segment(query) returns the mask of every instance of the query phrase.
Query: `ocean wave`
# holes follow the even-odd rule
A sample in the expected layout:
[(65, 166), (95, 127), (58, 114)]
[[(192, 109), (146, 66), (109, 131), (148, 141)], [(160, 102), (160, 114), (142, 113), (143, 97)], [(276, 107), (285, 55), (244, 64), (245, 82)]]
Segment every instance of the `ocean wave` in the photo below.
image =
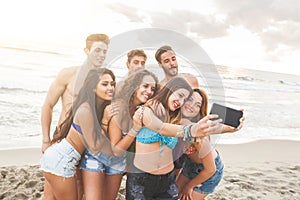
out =
[(228, 85), (230, 84), (224, 84), (224, 88), (227, 89), (239, 90), (254, 91), (267, 91), (274, 92), (291, 93), (300, 93), (300, 88), (294, 88), (296, 89), (290, 88), (281, 88), (269, 86), (265, 86), (249, 85), (240, 85), (234, 84)]
[(14, 47), (0, 46), (0, 48), (5, 49), (20, 51), (28, 52), (39, 53), (47, 54), (60, 55), (64, 55), (62, 54), (57, 52), (51, 51), (40, 50), (32, 49), (22, 48), (18, 47)]
[(294, 86), (300, 86), (300, 82), (293, 82), (281, 80), (279, 80), (280, 83), (285, 85)]
[(250, 76), (233, 76), (235, 77), (229, 76), (225, 76), (225, 75), (221, 77), (225, 80), (236, 80), (243, 81), (252, 82), (259, 81), (257, 82), (262, 82), (266, 81), (266, 80), (255, 78), (254, 78)]
[(243, 76), (241, 77), (237, 77), (237, 79), (247, 81), (251, 81), (256, 80), (254, 78), (247, 76)]
[(27, 88), (15, 87), (7, 87), (3, 86), (1, 87), (0, 85), (0, 92), (22, 92), (37, 93), (44, 93), (48, 91), (40, 88), (31, 89)]
[(17, 71), (18, 70), (24, 71), (28, 70), (32, 70), (27, 67), (24, 67), (24, 65), (21, 66), (13, 64), (5, 64), (1, 63), (0, 65), (0, 69), (6, 70), (8, 69), (12, 70), (12, 69)]

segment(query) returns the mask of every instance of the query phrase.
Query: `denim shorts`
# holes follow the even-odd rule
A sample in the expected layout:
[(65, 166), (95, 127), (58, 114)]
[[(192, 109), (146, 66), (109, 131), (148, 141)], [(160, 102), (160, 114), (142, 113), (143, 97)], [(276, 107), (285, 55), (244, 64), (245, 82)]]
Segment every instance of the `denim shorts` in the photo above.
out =
[[(166, 174), (160, 175), (155, 175), (139, 170), (139, 173), (127, 173), (126, 186), (126, 200), (133, 200), (140, 199), (138, 200), (155, 199), (161, 199), (178, 200), (179, 195), (178, 192), (178, 188), (176, 182), (176, 175), (174, 170)], [(138, 172), (136, 169), (134, 171)]]
[(81, 156), (74, 148), (66, 139), (64, 139), (60, 142), (54, 144), (47, 148), (42, 157), (40, 161), (40, 169), (46, 172), (47, 172), (60, 176), (68, 178), (69, 177), (73, 177), (75, 174), (76, 165), (79, 163)]
[[(221, 160), (219, 155), (215, 158), (216, 170), (216, 171), (214, 175), (207, 180), (201, 184), (200, 184), (195, 187), (194, 186), (194, 191), (199, 193), (208, 194), (212, 193), (221, 180), (223, 175), (223, 164)], [(182, 174), (190, 179), (192, 179), (196, 177), (204, 168), (202, 164), (193, 162), (189, 159), (187, 159), (185, 165), (183, 169)]]
[(80, 168), (83, 170), (85, 170), (93, 172), (104, 172), (109, 175), (121, 174), (125, 173), (126, 169), (126, 154), (123, 155), (119, 157), (113, 156), (108, 155), (100, 152), (101, 153), (96, 154), (96, 155), (87, 150), (84, 154), (81, 161)]

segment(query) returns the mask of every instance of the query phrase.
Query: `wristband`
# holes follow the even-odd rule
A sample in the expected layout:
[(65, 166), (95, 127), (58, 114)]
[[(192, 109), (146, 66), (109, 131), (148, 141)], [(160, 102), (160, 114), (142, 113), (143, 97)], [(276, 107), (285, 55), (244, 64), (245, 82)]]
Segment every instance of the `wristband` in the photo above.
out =
[(175, 136), (176, 137), (184, 137), (184, 126), (181, 125), (179, 130), (177, 132)]
[[(136, 136), (139, 131), (136, 130), (132, 127), (128, 133), (126, 134), (132, 137), (136, 137)], [(131, 129), (135, 134), (130, 134)]]
[(134, 128), (134, 127), (131, 128), (137, 133), (140, 131), (135, 129)]
[(189, 127), (189, 125), (184, 125), (183, 128), (184, 138), (183, 136), (183, 141), (185, 141), (189, 139), (188, 131)]

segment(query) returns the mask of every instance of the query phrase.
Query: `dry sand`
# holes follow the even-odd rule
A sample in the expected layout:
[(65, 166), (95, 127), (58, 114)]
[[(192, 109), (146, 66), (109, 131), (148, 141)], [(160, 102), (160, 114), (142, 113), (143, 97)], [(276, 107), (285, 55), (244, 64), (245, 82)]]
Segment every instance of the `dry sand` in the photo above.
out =
[[(300, 155), (300, 141), (272, 140), (261, 140), (249, 143), (232, 145), (217, 145), (220, 154), (225, 166), (224, 176), (219, 186), (217, 187), (215, 192), (207, 197), (208, 200), (217, 199), (227, 200), (232, 199), (255, 199), (278, 200), (282, 199), (287, 200), (300, 200)], [(18, 149), (14, 150), (0, 150), (0, 199), (43, 199), (43, 183), (44, 179), (38, 165), (41, 154), (39, 149)], [(124, 199), (124, 193), (125, 179), (124, 177), (118, 199)]]

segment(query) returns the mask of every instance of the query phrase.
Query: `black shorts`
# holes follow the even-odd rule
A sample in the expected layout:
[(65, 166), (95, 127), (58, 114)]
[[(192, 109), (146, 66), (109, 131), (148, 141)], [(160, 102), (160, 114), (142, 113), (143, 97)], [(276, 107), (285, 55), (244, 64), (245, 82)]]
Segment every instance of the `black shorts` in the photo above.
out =
[(176, 182), (176, 175), (174, 170), (166, 174), (160, 175), (155, 175), (139, 170), (139, 173), (127, 173), (126, 188), (126, 200), (132, 200), (137, 199), (144, 200), (157, 199), (164, 200), (162, 199), (169, 200), (177, 200), (179, 197), (178, 188)]

